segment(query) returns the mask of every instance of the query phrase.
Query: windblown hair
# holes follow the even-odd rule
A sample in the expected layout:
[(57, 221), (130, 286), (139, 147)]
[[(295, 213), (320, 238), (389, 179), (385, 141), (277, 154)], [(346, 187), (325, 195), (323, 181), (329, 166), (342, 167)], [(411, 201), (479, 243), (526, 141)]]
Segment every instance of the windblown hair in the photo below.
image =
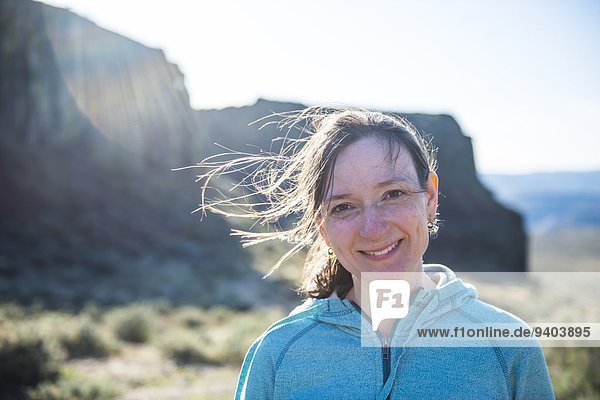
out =
[[(319, 225), (322, 221), (322, 204), (333, 178), (332, 173), (337, 157), (342, 149), (365, 137), (375, 137), (387, 147), (389, 161), (394, 161), (401, 149), (407, 150), (412, 157), (421, 189), (426, 190), (430, 171), (435, 169), (435, 153), (407, 120), (396, 115), (357, 109), (340, 109), (316, 107), (309, 107), (304, 110), (268, 116), (258, 121), (263, 123), (262, 127), (273, 124), (286, 133), (284, 137), (273, 140), (280, 142), (280, 150), (276, 152), (261, 152), (257, 154), (229, 152), (206, 158), (195, 166), (206, 170), (197, 177), (202, 183), (202, 202), (197, 211), (210, 212), (231, 217), (248, 218), (268, 228), (263, 231), (246, 231), (234, 230), (231, 234), (240, 236), (244, 247), (276, 239), (286, 241), (294, 245), (290, 251), (283, 255), (267, 274), (271, 274), (288, 259), (307, 246), (309, 250), (305, 263), (300, 291), (309, 297), (325, 298), (336, 292), (342, 299), (353, 286), (352, 276), (336, 258), (328, 257), (326, 244), (319, 234)], [(212, 189), (211, 181), (223, 175), (241, 173), (246, 176), (232, 188), (234, 195), (209, 198), (207, 190)], [(277, 228), (280, 220), (290, 217), (296, 221), (287, 229)], [(296, 136), (291, 133), (296, 131), (300, 133)]]

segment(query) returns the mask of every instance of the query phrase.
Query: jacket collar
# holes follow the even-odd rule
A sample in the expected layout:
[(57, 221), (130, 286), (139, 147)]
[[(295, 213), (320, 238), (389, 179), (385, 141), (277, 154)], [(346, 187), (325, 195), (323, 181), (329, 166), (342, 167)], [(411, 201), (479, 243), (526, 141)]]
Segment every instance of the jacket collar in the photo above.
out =
[[(466, 301), (477, 298), (477, 291), (472, 285), (464, 283), (461, 279), (457, 278), (453, 271), (442, 265), (436, 264), (424, 265), (424, 270), (437, 284), (436, 288), (419, 290), (410, 305), (408, 315), (397, 322), (393, 337), (393, 341), (404, 341), (408, 339), (414, 326), (420, 326), (458, 308)], [(307, 316), (324, 323), (330, 324), (355, 336), (359, 336), (364, 340), (376, 340), (379, 344), (380, 338), (376, 332), (372, 332), (371, 323), (365, 314), (358, 311), (356, 307), (347, 299), (341, 299), (334, 293), (330, 298), (322, 299), (309, 299), (292, 311), (291, 315), (307, 312)]]

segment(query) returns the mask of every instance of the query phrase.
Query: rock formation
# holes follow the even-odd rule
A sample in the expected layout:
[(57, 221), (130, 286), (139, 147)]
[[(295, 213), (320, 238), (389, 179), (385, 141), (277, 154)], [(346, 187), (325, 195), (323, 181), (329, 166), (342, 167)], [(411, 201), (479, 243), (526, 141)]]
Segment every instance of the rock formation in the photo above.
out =
[(62, 74), (58, 68), (53, 50), (43, 26), (45, 21), (39, 4), (28, 1), (19, 1), (3, 0), (0, 4), (0, 36), (2, 45), (0, 49), (2, 62), (0, 66), (0, 117), (2, 133), (0, 140), (14, 140), (27, 145), (41, 145), (70, 139), (67, 135), (93, 135), (91, 127), (86, 119), (79, 111), (70, 93), (65, 86)]
[[(211, 217), (201, 223), (189, 214), (200, 200), (191, 173), (172, 173), (169, 168), (188, 165), (220, 150), (210, 144), (216, 142), (238, 150), (248, 150), (247, 143), (268, 149), (273, 138), (282, 134), (270, 126), (259, 132), (246, 124), (271, 113), (304, 107), (300, 105), (261, 100), (249, 107), (196, 111), (191, 109), (181, 73), (162, 53), (106, 30), (70, 12), (27, 0), (0, 0), (0, 183), (3, 193), (0, 197), (0, 300), (43, 301), (53, 305), (80, 305), (86, 302), (115, 303), (162, 297), (175, 301), (205, 304), (226, 303), (245, 308), (260, 299), (268, 303), (275, 290), (252, 269), (253, 260), (228, 233), (231, 225), (223, 218)], [(458, 270), (487, 270), (512, 271), (525, 269), (525, 240), (520, 216), (499, 206), (477, 180), (470, 141), (450, 116), (412, 115), (406, 116), (438, 146), (442, 197), (439, 206), (444, 225), (425, 260), (447, 263)]]
[[(444, 263), (456, 270), (471, 271), (523, 271), (526, 267), (526, 239), (521, 216), (497, 203), (488, 190), (482, 186), (476, 175), (471, 139), (465, 136), (457, 123), (450, 115), (402, 114), (423, 134), (433, 141), (433, 145), (438, 148), (438, 172), (440, 179), (440, 204), (439, 208), (442, 227), (437, 238), (433, 240), (425, 256), (425, 261)], [(211, 141), (237, 151), (270, 150), (272, 139), (285, 135), (272, 124), (257, 131), (261, 124), (246, 125), (271, 114), (302, 109), (303, 105), (299, 104), (259, 100), (252, 106), (219, 110), (198, 111), (203, 130), (212, 137)], [(213, 145), (213, 153), (222, 150)]]
[[(192, 173), (172, 173), (170, 168), (186, 162), (182, 151), (192, 152), (191, 137), (198, 133), (191, 125), (195, 118), (183, 90), (171, 87), (176, 68), (160, 57), (161, 53), (112, 34), (69, 12), (31, 1), (1, 0), (0, 48), (2, 52), (0, 71), (0, 186), (3, 192), (0, 201), (0, 299), (30, 303), (36, 301), (52, 306), (80, 306), (87, 302), (110, 304), (157, 298), (205, 305), (222, 303), (245, 308), (257, 299), (233, 288), (259, 286), (265, 289), (264, 300), (268, 302), (271, 285), (262, 285), (261, 274), (251, 269), (252, 257), (229, 234), (230, 224), (219, 217), (209, 217), (201, 224), (198, 217), (189, 214), (199, 203)], [(111, 93), (116, 109), (110, 111), (106, 103), (85, 100), (96, 89), (103, 100), (102, 86), (114, 88), (109, 75), (103, 75), (83, 62), (77, 68), (68, 66), (68, 47), (62, 47), (55, 31), (52, 41), (45, 27), (51, 26), (69, 29), (82, 25), (93, 32), (85, 35), (96, 39), (88, 44), (91, 54), (106, 41), (127, 50), (125, 58), (131, 57), (128, 46), (133, 47), (140, 57), (150, 59), (156, 75), (148, 77), (150, 87), (138, 93), (125, 83), (122, 92), (127, 94)], [(129, 65), (115, 54), (104, 64)], [(136, 75), (134, 67), (126, 71), (112, 71), (113, 76)], [(136, 65), (135, 56), (129, 63)], [(82, 86), (77, 89), (77, 78)]]
[(68, 11), (52, 7), (43, 7), (47, 35), (53, 49), (57, 66), (78, 106), (94, 126), (107, 137), (135, 154), (134, 159), (142, 161), (144, 165), (162, 165), (174, 167), (191, 162), (201, 147), (202, 136), (193, 134), (199, 132), (189, 104), (189, 97), (184, 85), (184, 78), (177, 66), (167, 61), (162, 50), (151, 48), (99, 27), (91, 21), (77, 17)]

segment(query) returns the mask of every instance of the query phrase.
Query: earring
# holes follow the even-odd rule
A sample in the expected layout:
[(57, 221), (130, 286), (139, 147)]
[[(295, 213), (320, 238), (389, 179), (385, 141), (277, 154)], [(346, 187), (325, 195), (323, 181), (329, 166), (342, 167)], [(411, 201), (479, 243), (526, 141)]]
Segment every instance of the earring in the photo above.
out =
[(328, 248), (327, 253), (329, 261), (330, 260), (334, 260), (336, 257), (334, 252), (332, 248)]
[(439, 227), (435, 221), (429, 221), (427, 224), (428, 233), (431, 234), (435, 234), (438, 232), (439, 228)]

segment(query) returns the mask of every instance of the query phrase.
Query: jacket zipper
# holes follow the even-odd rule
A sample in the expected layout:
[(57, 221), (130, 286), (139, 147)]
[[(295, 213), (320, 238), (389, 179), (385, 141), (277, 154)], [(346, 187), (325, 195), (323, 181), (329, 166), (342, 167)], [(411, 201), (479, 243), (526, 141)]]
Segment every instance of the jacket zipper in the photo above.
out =
[[(390, 352), (390, 345), (388, 337), (382, 337), (382, 350), (383, 372), (383, 380), (384, 386), (390, 374), (391, 365)], [(390, 396), (386, 397), (389, 400)]]

